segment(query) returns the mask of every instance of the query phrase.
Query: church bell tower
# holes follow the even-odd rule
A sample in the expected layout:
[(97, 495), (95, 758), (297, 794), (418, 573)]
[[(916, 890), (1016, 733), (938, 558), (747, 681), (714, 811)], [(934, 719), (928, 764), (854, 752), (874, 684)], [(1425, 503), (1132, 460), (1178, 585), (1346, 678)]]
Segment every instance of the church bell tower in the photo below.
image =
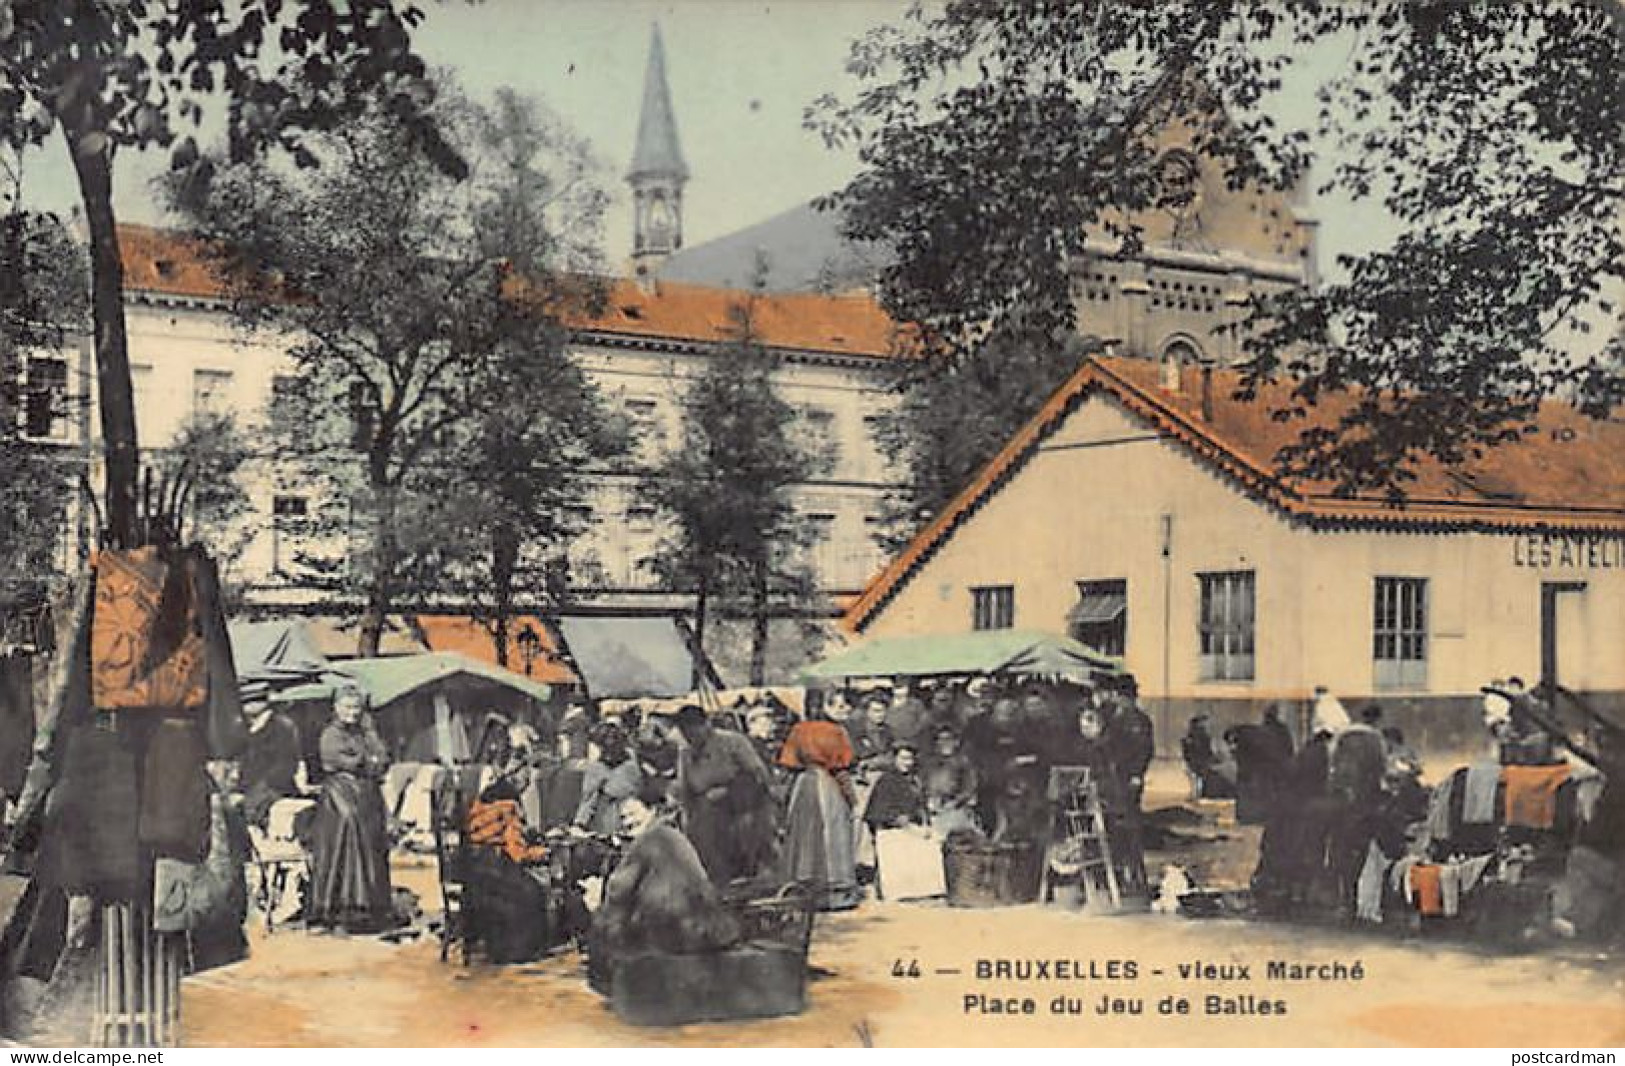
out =
[(632, 190), (634, 210), (633, 270), (640, 277), (652, 277), (666, 257), (682, 247), (682, 195), (689, 173), (681, 151), (666, 73), (664, 50), (659, 25), (653, 25), (636, 144), (626, 179)]

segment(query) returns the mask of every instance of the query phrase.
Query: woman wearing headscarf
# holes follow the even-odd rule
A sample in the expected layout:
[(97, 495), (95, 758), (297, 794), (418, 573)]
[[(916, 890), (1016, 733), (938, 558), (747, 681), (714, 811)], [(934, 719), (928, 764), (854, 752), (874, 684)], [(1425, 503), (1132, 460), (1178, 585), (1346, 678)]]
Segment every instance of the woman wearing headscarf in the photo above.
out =
[(388, 927), (392, 917), (392, 894), (389, 872), (389, 846), (384, 803), (380, 784), (388, 765), (388, 754), (366, 709), (366, 697), (357, 687), (343, 688), (335, 698), (333, 719), (320, 735), (319, 750), (325, 776), (314, 822), (307, 920), (311, 925), (341, 928), (353, 932), (377, 931)]
[(842, 726), (815, 713), (792, 728), (779, 754), (778, 765), (800, 772), (790, 795), (785, 852), (786, 879), (812, 885), (824, 910), (850, 909), (859, 903), (853, 818), (854, 796), (848, 773), (855, 759), (851, 741)]

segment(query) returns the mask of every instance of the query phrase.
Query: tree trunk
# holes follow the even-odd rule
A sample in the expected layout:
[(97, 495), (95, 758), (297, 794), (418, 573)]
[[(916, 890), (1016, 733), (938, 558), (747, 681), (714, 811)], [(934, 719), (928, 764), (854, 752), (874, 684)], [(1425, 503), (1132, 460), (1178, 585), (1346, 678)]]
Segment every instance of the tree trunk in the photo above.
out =
[(516, 573), (519, 542), (511, 527), (499, 522), (492, 531), (493, 637), (498, 666), (509, 667), (509, 632), (513, 609), (514, 578)]
[(768, 593), (769, 573), (766, 557), (755, 561), (752, 578), (752, 621), (753, 625), (750, 670), (750, 684), (758, 688), (764, 684), (765, 670), (769, 639), (769, 628)]
[(357, 655), (364, 658), (377, 657), (392, 598), (394, 568), (397, 562), (394, 489), (389, 485), (375, 485), (373, 491), (374, 523), (371, 565), (371, 571), (367, 576), (367, 598), (361, 620)]
[(100, 131), (72, 127), (64, 120), (63, 130), (76, 171), (89, 234), (92, 275), (92, 305), (97, 365), (98, 406), (106, 463), (105, 510), (107, 538), (115, 545), (132, 546), (137, 540), (138, 441), (122, 295), (123, 273), (112, 199), (110, 146), (103, 144), (98, 151), (82, 151), (86, 139)]

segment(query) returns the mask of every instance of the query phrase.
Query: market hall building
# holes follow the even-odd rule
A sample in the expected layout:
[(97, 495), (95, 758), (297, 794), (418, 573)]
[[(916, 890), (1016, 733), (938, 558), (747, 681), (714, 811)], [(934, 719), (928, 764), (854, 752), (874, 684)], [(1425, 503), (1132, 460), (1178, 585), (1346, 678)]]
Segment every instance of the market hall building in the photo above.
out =
[(845, 627), (859, 639), (1008, 627), (1065, 632), (1125, 660), (1156, 723), (1161, 753), (1172, 754), (1191, 714), (1208, 712), (1218, 730), (1280, 704), (1300, 730), (1314, 686), (1323, 685), (1352, 706), (1375, 700), (1411, 742), (1436, 752), (1472, 749), (1482, 743), (1479, 687), (1495, 678), (1541, 679), (1544, 647), (1557, 681), (1618, 721), (1625, 716), (1625, 419), (1593, 421), (1557, 403), (1545, 406), (1537, 434), (1491, 453), (1470, 469), (1420, 468), (1403, 507), (1372, 497), (1338, 497), (1327, 484), (1285, 482), (1272, 473), (1272, 458), (1298, 429), (1269, 417), (1284, 391), (1267, 389), (1253, 404), (1232, 398), (1237, 374), (1103, 355), (1089, 359), (967, 487), (873, 580), (844, 616)]

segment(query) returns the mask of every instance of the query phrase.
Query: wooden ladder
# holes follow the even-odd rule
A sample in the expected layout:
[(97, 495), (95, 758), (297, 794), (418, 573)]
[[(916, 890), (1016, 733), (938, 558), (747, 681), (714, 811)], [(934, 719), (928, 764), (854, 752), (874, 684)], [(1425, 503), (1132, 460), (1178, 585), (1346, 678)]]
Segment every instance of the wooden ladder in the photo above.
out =
[(1086, 771), (1078, 780), (1076, 786), (1066, 800), (1063, 816), (1068, 836), (1078, 843), (1080, 862), (1079, 881), (1085, 907), (1091, 909), (1109, 909), (1114, 912), (1121, 909), (1122, 895), (1098, 787), (1091, 774)]

